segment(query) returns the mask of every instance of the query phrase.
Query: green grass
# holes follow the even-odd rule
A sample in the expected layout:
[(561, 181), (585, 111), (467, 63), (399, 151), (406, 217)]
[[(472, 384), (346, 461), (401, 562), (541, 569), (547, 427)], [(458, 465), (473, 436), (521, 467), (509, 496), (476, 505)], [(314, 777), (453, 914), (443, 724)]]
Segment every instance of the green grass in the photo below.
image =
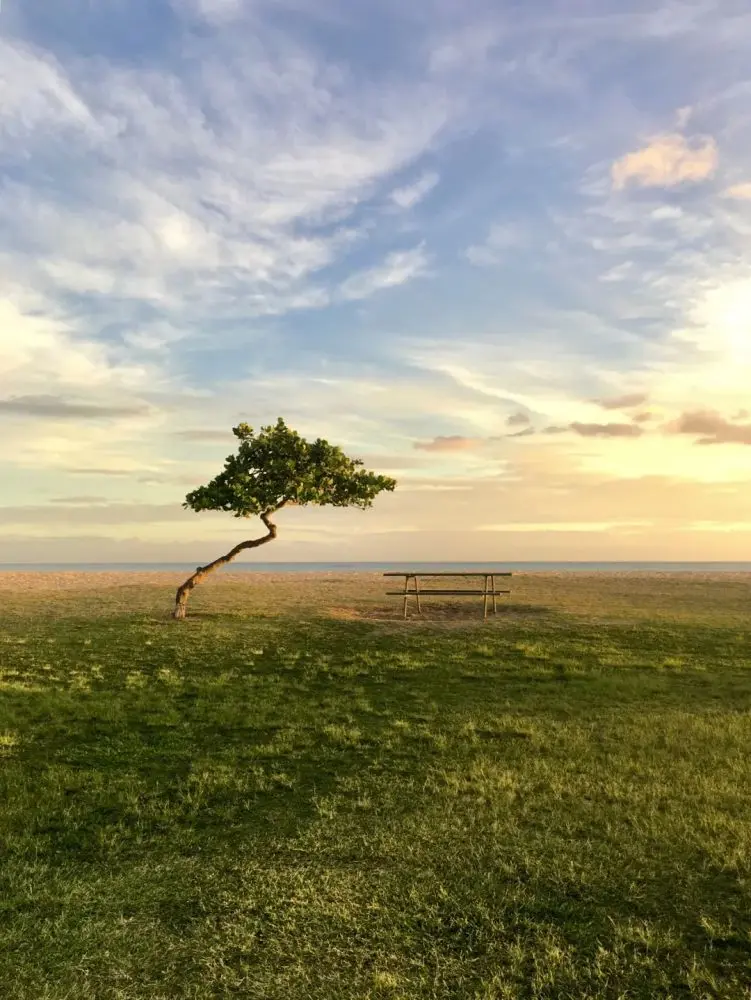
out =
[(168, 622), (169, 585), (0, 595), (0, 997), (10, 1000), (78, 1000), (243, 997), (276, 1000), (362, 998), (749, 998), (751, 992), (751, 580), (575, 580), (539, 577), (515, 580), (512, 607), (485, 625), (472, 601), (457, 621), (399, 623), (384, 610), (381, 581), (370, 581), (356, 595), (347, 581), (322, 581), (316, 592), (282, 581), (278, 604), (269, 590), (230, 580), (197, 591), (186, 623)]

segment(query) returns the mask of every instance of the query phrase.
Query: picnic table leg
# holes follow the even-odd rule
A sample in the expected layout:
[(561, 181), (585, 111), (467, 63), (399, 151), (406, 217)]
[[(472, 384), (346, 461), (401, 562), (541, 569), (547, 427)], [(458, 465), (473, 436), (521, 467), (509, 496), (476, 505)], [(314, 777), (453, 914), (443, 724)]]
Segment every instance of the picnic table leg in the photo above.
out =
[(494, 576), (491, 576), (491, 589), (493, 592), (493, 607), (494, 615), (497, 615), (497, 602), (496, 589), (494, 580)]
[(420, 592), (419, 589), (419, 578), (417, 575), (414, 577), (415, 583), (415, 590), (417, 609), (418, 614), (421, 614)]
[(409, 575), (405, 575), (404, 592), (404, 596), (403, 617), (406, 621), (407, 616), (408, 602), (408, 593)]
[(488, 575), (485, 575), (484, 593), (483, 600), (484, 612), (483, 616), (485, 620), (487, 618), (488, 604), (488, 582), (489, 578)]

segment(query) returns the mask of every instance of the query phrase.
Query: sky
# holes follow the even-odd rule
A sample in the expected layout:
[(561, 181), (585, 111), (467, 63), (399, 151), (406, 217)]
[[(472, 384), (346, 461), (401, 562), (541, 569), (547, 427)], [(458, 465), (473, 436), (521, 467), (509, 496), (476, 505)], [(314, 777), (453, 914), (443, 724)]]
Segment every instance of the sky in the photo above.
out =
[(184, 494), (217, 474), (236, 443), (230, 429), (242, 420), (259, 429), (281, 417), (306, 437), (324, 437), (399, 483), (370, 510), (290, 509), (278, 514), (279, 536), (263, 560), (750, 560), (751, 550), (751, 8), (743, 0), (165, 0), (2, 0), (0, 27), (0, 562), (206, 561), (258, 530), (227, 515), (184, 511)]

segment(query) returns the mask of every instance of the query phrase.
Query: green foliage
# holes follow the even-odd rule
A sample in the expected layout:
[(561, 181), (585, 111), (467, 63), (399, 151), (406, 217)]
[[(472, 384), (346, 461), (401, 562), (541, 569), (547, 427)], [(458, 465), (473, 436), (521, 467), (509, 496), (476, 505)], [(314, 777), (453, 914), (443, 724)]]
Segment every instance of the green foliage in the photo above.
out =
[(318, 505), (369, 508), (380, 491), (394, 491), (396, 484), (394, 479), (365, 470), (361, 460), (350, 458), (339, 448), (320, 438), (310, 443), (286, 425), (280, 417), (275, 425), (263, 427), (257, 434), (246, 422), (232, 429), (240, 443), (237, 453), (226, 458), (224, 470), (209, 483), (189, 493), (183, 506), (195, 511), (216, 510), (231, 512), (237, 517), (268, 514), (286, 505)]

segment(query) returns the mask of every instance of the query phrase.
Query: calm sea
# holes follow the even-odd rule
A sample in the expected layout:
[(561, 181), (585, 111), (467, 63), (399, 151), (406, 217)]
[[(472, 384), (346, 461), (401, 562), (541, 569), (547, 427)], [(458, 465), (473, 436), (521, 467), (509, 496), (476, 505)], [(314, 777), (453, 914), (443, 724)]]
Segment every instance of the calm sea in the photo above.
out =
[[(574, 572), (657, 572), (742, 573), (751, 572), (751, 562), (439, 562), (236, 562), (222, 568), (219, 572), (328, 573), (406, 571), (499, 571), (503, 569), (533, 572), (557, 571)], [(0, 571), (73, 572), (192, 572), (197, 563), (20, 563), (16, 564), (0, 564)]]

